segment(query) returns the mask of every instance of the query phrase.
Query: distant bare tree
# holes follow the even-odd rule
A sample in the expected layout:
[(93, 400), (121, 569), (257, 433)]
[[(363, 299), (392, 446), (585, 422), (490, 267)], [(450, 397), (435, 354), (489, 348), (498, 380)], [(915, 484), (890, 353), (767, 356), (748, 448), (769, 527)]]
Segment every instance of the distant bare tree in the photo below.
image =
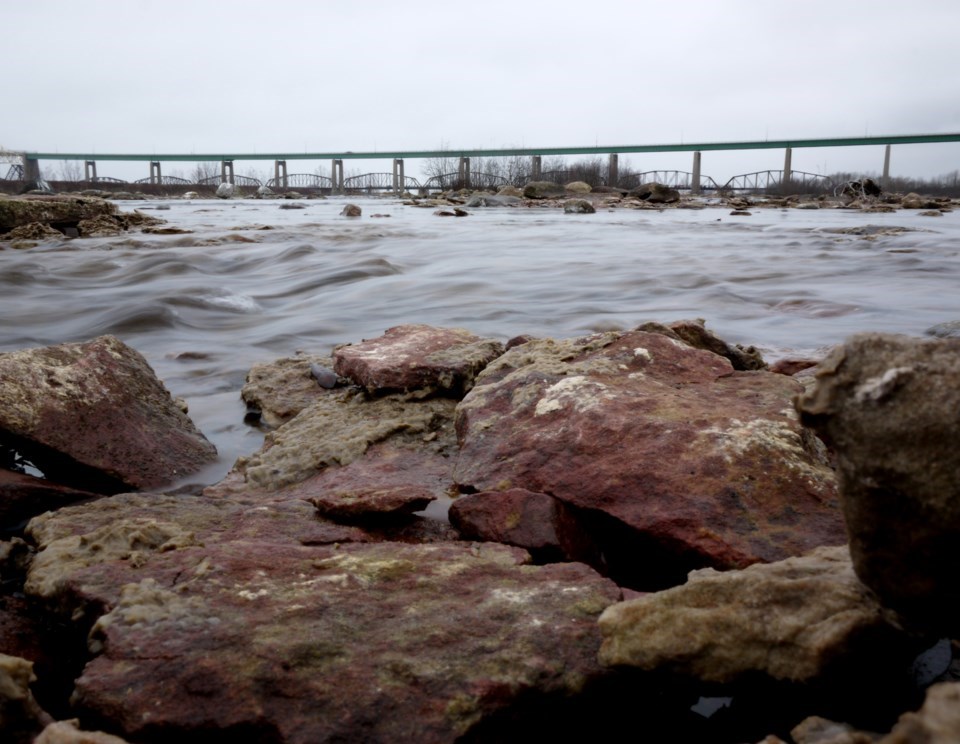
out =
[(76, 160), (60, 160), (59, 175), (53, 179), (68, 182), (80, 182), (84, 180), (84, 169), (80, 162)]

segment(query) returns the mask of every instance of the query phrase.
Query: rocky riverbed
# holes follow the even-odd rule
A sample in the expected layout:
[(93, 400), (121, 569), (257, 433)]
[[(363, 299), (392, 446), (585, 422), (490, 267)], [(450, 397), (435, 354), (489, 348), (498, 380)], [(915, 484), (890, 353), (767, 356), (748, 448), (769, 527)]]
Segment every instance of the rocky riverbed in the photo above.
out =
[[(10, 741), (397, 741), (503, 741), (610, 736), (709, 742), (948, 742), (959, 738), (953, 545), (960, 523), (956, 510), (957, 341), (872, 333), (857, 335), (827, 354), (768, 362), (755, 346), (725, 342), (700, 320), (667, 320), (568, 335), (500, 337), (450, 325), (397, 324), (376, 335), (250, 364), (241, 391), (247, 425), (266, 436), (210, 486), (192, 479), (218, 457), (214, 447), (140, 351), (110, 334), (0, 354), (0, 726)], [(468, 216), (486, 208), (551, 210), (599, 218), (584, 207), (647, 210), (704, 206), (662, 190), (598, 194), (546, 185), (537, 192), (411, 199), (411, 207)], [(104, 248), (143, 228), (95, 197), (51, 208), (56, 199), (27, 199), (31, 225), (94, 237), (90, 219), (111, 221)], [(724, 203), (728, 209), (829, 207), (829, 199)], [(904, 233), (855, 225), (836, 240), (895, 241)], [(6, 232), (6, 246), (43, 249), (45, 239)], [(905, 201), (859, 205), (861, 209), (923, 209)]]
[[(958, 522), (948, 484), (928, 480), (930, 463), (954, 473), (957, 342), (868, 335), (837, 350), (808, 377), (772, 372), (754, 350), (726, 344), (698, 322), (685, 321), (568, 339), (520, 338), (506, 344), (462, 330), (408, 324), (320, 356), (301, 355), (251, 369), (243, 394), (250, 413), (272, 427), (261, 450), (240, 460), (225, 480), (195, 493), (162, 488), (209, 457), (210, 446), (135, 351), (113, 337), (0, 355), (0, 423), (8, 460), (4, 476), (5, 528), (33, 514), (23, 533), (3, 542), (0, 676), (5, 729), (15, 741), (80, 741), (70, 723), (133, 742), (247, 739), (259, 741), (510, 741), (533, 735), (611, 735), (627, 726), (652, 738), (723, 741), (829, 741), (950, 741), (925, 734), (956, 737), (951, 554)], [(889, 458), (879, 424), (848, 422), (877, 415), (903, 444), (920, 431), (924, 457)], [(451, 505), (449, 522), (424, 511), (430, 502)], [(800, 418), (825, 434), (827, 447)], [(852, 561), (845, 530), (855, 537)]]

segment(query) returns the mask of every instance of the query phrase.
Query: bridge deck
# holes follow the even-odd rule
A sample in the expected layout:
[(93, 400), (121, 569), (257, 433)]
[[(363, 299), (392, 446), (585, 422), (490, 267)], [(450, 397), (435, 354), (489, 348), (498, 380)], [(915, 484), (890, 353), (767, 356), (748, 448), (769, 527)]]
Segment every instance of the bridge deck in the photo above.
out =
[(179, 154), (57, 153), (25, 152), (26, 158), (36, 160), (152, 161), (177, 162), (195, 162), (233, 160), (340, 160), (363, 159), (418, 159), (456, 157), (481, 157), (573, 155), (595, 155), (633, 153), (678, 152), (833, 147), (960, 142), (960, 133), (899, 135), (837, 138), (770, 140), (642, 145), (547, 148), (520, 148), (365, 152), (265, 153), (201, 153)]

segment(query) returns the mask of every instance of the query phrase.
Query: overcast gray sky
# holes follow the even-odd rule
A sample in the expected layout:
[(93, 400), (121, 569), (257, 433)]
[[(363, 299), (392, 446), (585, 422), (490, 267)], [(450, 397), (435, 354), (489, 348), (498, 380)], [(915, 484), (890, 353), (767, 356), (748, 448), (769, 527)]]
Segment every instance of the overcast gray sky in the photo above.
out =
[[(960, 78), (956, 56), (960, 1), (916, 0), (912, 3), (805, 0), (799, 3), (744, 0), (665, 2), (584, 0), (451, 2), (378, 0), (355, 2), (164, 0), (3, 0), (0, 7), (5, 74), (0, 146), (16, 150), (76, 152), (307, 152), (639, 144), (949, 132), (960, 132)], [(929, 177), (960, 169), (960, 144), (896, 146), (893, 151), (893, 173)], [(881, 170), (882, 147), (794, 151), (793, 168), (818, 172)], [(719, 179), (751, 170), (782, 167), (783, 152), (703, 153), (703, 173)], [(632, 167), (690, 169), (689, 153), (629, 156)], [(148, 165), (101, 164), (98, 174), (124, 176), (131, 168), (148, 176)], [(262, 161), (237, 164), (238, 171), (273, 167)], [(329, 165), (291, 163), (291, 172)], [(368, 164), (353, 160), (344, 167), (364, 171)]]

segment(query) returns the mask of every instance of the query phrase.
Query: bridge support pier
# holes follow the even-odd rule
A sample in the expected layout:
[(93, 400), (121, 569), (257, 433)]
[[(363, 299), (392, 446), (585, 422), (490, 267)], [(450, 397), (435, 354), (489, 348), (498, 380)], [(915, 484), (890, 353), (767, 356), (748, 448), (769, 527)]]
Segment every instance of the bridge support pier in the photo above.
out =
[(888, 188), (890, 177), (890, 167), (891, 145), (888, 143), (885, 147), (884, 162), (881, 183), (881, 188), (885, 190)]
[(88, 160), (84, 162), (84, 182), (93, 182), (97, 181), (97, 176), (96, 161)]
[(150, 184), (162, 184), (161, 167), (161, 163), (158, 161), (150, 161)]
[(227, 182), (233, 185), (235, 181), (234, 176), (234, 160), (221, 160), (221, 183)]
[(26, 183), (35, 183), (41, 179), (39, 161), (35, 159), (31, 159), (24, 156), (23, 159), (23, 178)]
[(470, 177), (470, 157), (461, 156), (459, 160), (458, 173), (458, 181), (460, 185), (460, 188), (471, 188)]
[(783, 174), (781, 182), (781, 193), (789, 193), (792, 189), (792, 148), (787, 147), (785, 151), (785, 157), (783, 170)]
[(344, 182), (343, 159), (336, 159), (332, 161), (331, 179), (333, 192), (338, 194), (342, 194), (344, 190)]
[(701, 152), (696, 150), (693, 154), (693, 160), (691, 182), (691, 193), (698, 196), (701, 192)]
[(534, 155), (532, 158), (531, 168), (532, 172), (532, 180), (537, 181), (541, 180), (542, 174), (542, 157), (539, 155)]
[(402, 193), (405, 189), (404, 160), (398, 158), (393, 160), (393, 191), (396, 196)]
[(618, 155), (617, 153), (609, 153), (607, 186), (616, 187), (619, 180)]
[(275, 171), (274, 182), (277, 187), (287, 189), (288, 187), (288, 173), (286, 160), (275, 160)]

